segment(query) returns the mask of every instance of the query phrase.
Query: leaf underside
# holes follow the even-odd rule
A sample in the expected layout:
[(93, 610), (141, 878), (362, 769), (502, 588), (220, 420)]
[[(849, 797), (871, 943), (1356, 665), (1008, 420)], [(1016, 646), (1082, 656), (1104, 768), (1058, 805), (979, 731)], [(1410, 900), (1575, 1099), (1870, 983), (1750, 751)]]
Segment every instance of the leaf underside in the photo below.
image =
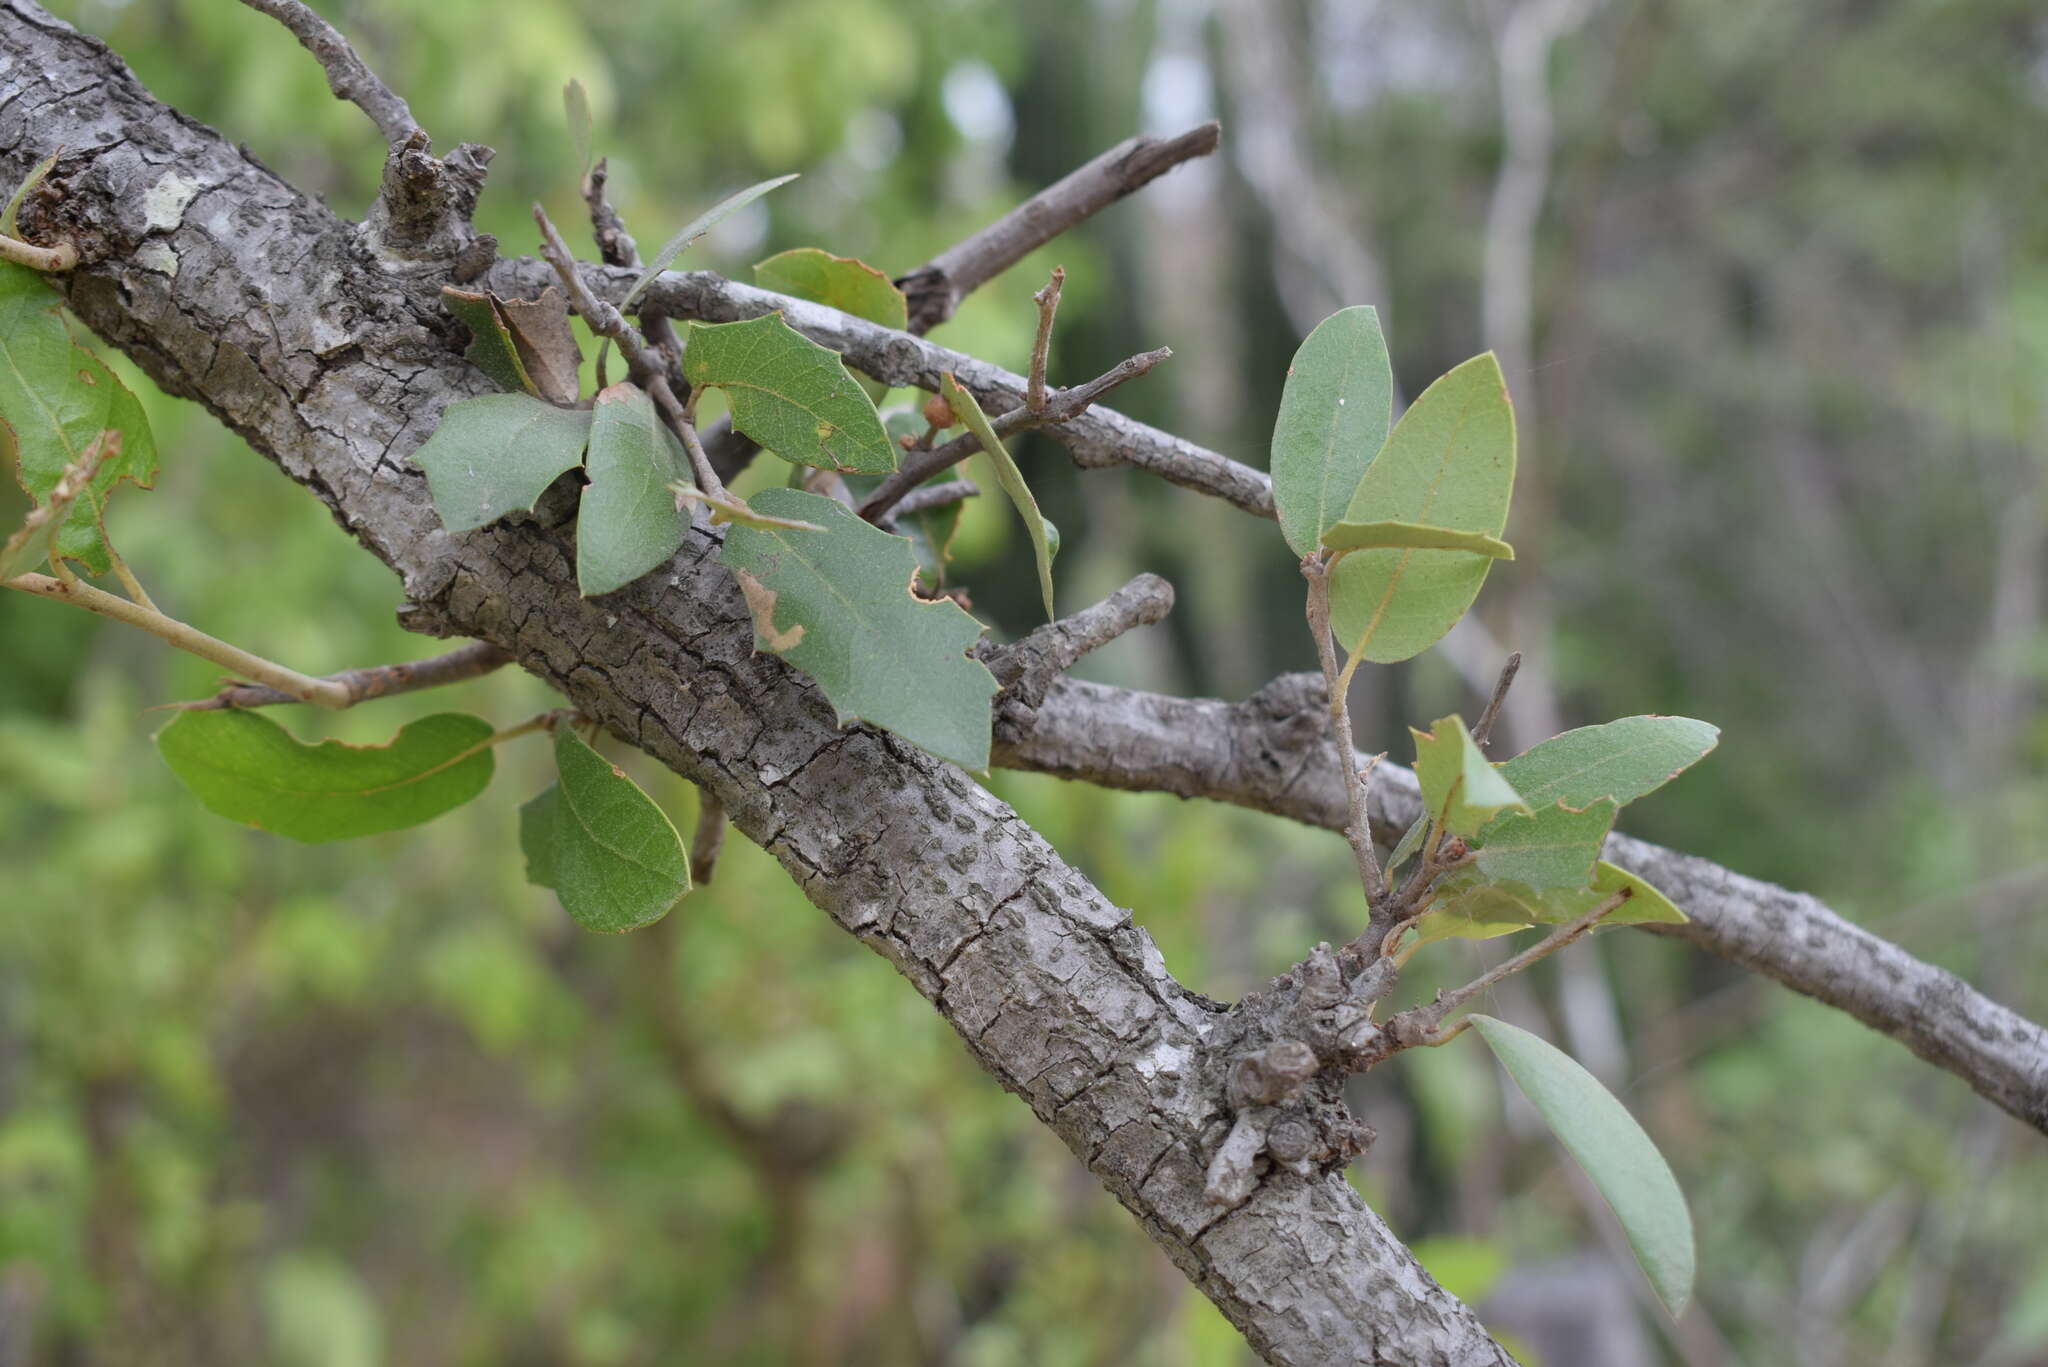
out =
[(436, 430), (410, 457), (427, 475), (430, 493), (445, 527), (456, 534), (473, 530), (516, 510), (529, 510), (558, 476), (581, 463), (592, 420), (591, 412), (558, 408), (522, 392), (465, 399), (449, 406)]
[(1355, 305), (1325, 318), (1302, 343), (1292, 359), (1275, 424), (1269, 461), (1275, 502), (1284, 537), (1298, 556), (1313, 553), (1325, 532), (1343, 518), (1363, 475), (1388, 438), (1393, 389), (1389, 357), (1375, 308)]
[(657, 920), (691, 889), (688, 853), (678, 832), (657, 803), (566, 726), (558, 726), (553, 737), (559, 780), (521, 808), (520, 837), (530, 883), (553, 889), (571, 917), (587, 929), (609, 933), (626, 932)]

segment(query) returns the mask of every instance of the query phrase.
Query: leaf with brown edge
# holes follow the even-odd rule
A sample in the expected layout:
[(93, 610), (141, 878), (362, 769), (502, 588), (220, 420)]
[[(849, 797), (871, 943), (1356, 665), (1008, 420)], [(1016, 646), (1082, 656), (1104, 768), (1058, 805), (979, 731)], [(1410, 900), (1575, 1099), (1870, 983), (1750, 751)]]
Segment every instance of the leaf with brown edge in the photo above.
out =
[(580, 397), (581, 352), (569, 323), (569, 312), (558, 288), (550, 286), (535, 300), (496, 299), (525, 372), (531, 377), (541, 397), (557, 404), (574, 405)]
[(445, 307), (470, 330), (472, 338), (463, 355), (504, 391), (521, 392), (538, 397), (541, 391), (528, 373), (494, 296), (488, 293), (467, 291), (444, 285), (440, 295)]

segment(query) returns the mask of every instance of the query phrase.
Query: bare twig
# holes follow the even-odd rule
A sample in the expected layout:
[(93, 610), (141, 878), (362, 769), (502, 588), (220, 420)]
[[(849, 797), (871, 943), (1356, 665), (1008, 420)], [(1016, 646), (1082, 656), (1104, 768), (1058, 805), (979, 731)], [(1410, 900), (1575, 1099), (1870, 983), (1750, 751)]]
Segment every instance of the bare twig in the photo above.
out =
[(898, 280), (910, 302), (911, 331), (921, 335), (952, 316), (961, 299), (1041, 245), (1184, 162), (1216, 150), (1221, 126), (1211, 121), (1168, 140), (1146, 136), (1134, 137), (1108, 150), (1028, 200), (992, 224)]
[[(1079, 612), (1040, 627), (1015, 643), (984, 648), (982, 658), (1005, 689), (1013, 689), (1029, 676), (1042, 676), (1046, 683), (1085, 656), (1135, 628), (1163, 620), (1176, 599), (1171, 585), (1155, 574), (1141, 573), (1108, 597)], [(1037, 689), (1038, 698), (1043, 696), (1043, 683)]]
[(690, 871), (693, 884), (700, 887), (712, 883), (717, 860), (723, 845), (727, 823), (727, 814), (719, 798), (708, 789), (699, 789), (700, 805), (690, 853)]
[(0, 259), (18, 264), (43, 272), (58, 272), (71, 270), (78, 263), (78, 253), (75, 246), (67, 241), (48, 248), (36, 246), (11, 236), (0, 234)]
[[(627, 232), (621, 219), (605, 195), (608, 178), (608, 162), (600, 158), (592, 167), (582, 187), (599, 253), (605, 264), (636, 269), (642, 265), (635, 239)], [(641, 321), (647, 340), (663, 351), (672, 389), (682, 383), (679, 369), (682, 346), (671, 319), (658, 315), (650, 315)]]
[[(328, 676), (322, 681), (339, 685), (347, 694), (347, 706), (375, 698), (451, 685), (487, 674), (512, 661), (510, 653), (489, 642), (477, 641), (445, 654), (418, 661), (353, 669)], [(306, 701), (299, 697), (268, 686), (238, 683), (224, 688), (209, 698), (179, 705), (182, 710), (208, 710), (260, 707)]]
[(1519, 670), (1523, 658), (1518, 650), (1510, 654), (1503, 666), (1490, 699), (1471, 735), (1476, 745), (1484, 747), (1499, 716), (1506, 696)]
[(1038, 308), (1038, 323), (1030, 362), (1026, 406), (1032, 413), (1041, 412), (1047, 404), (1046, 374), (1051, 333), (1065, 277), (1064, 267), (1054, 266), (1048, 284), (1033, 296)]
[[(1071, 421), (1086, 412), (1097, 399), (1128, 380), (1144, 374), (1172, 354), (1170, 348), (1160, 348), (1125, 359), (1108, 372), (1085, 384), (1051, 394), (1040, 409), (1034, 410), (1026, 402), (991, 419), (991, 426), (999, 438), (1014, 432)], [(895, 473), (889, 476), (862, 504), (859, 514), (870, 522), (880, 520), (919, 483), (981, 451), (981, 442), (969, 431), (934, 449), (912, 452)]]
[(301, 0), (242, 0), (246, 5), (275, 19), (289, 30), (323, 67), (333, 95), (356, 104), (371, 118), (388, 144), (404, 140), (417, 126), (406, 102), (389, 89), (359, 57), (344, 37)]
[(1345, 685), (1349, 678), (1337, 666), (1330, 622), (1329, 577), (1332, 563), (1319, 553), (1302, 559), (1301, 569), (1308, 586), (1306, 613), (1328, 689), (1328, 722), (1334, 750), (1341, 765), (1349, 818), (1344, 827), (1369, 910), (1368, 927), (1378, 924), (1388, 899), (1368, 822), (1370, 769), (1357, 770)]
[(981, 489), (969, 480), (961, 479), (937, 484), (925, 485), (912, 489), (879, 519), (878, 525), (888, 526), (901, 518), (944, 507), (980, 495)]

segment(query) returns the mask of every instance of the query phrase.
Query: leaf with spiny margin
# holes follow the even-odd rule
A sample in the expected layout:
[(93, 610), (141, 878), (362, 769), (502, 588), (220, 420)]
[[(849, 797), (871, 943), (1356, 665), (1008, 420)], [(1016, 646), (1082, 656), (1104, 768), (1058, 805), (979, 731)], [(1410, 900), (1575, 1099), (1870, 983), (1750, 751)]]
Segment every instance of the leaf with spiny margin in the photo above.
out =
[(1008, 453), (974, 396), (949, 372), (941, 372), (941, 395), (961, 422), (979, 439), (995, 470), (1000, 483), (1022, 517), (1034, 556), (1043, 603), (1049, 621), (1056, 617), (1051, 566), (1058, 547), (1058, 530), (1043, 516), (1019, 468)]
[(331, 740), (308, 746), (258, 713), (233, 709), (184, 711), (155, 737), (160, 752), (179, 780), (216, 814), (308, 844), (349, 839), (421, 824), (476, 797), (493, 774), (492, 725), (479, 717), (454, 713), (436, 714), (405, 725), (386, 745), (362, 747)]
[(95, 577), (109, 572), (113, 560), (102, 529), (106, 501), (123, 478), (147, 489), (157, 473), (157, 453), (150, 427), (140, 402), (91, 351), (73, 343), (61, 315), (58, 298), (37, 271), (11, 262), (0, 262), (0, 423), (12, 437), (18, 482), (35, 505), (46, 501), (65, 473), (107, 429), (122, 436), (119, 454), (106, 459), (53, 533), (50, 555), (75, 562)]
[(1664, 893), (1646, 880), (1604, 860), (1595, 862), (1590, 885), (1539, 891), (1515, 882), (1491, 881), (1474, 867), (1458, 869), (1440, 879), (1432, 891), (1431, 915), (1442, 914), (1483, 923), (1566, 924), (1587, 914), (1617, 892), (1628, 889), (1630, 898), (1599, 922), (1601, 926), (1653, 923), (1682, 924), (1687, 918)]
[(591, 419), (587, 465), (590, 484), (583, 492), (577, 522), (577, 572), (579, 592), (586, 598), (615, 591), (666, 562), (681, 547), (687, 523), (678, 511), (670, 486), (688, 478), (688, 459), (679, 442), (660, 421), (649, 393), (630, 382), (620, 382), (598, 393)]
[(1416, 745), (1415, 769), (1428, 817), (1442, 821), (1447, 832), (1470, 837), (1502, 810), (1528, 811), (1527, 804), (1508, 780), (1485, 758), (1458, 715), (1439, 719), (1428, 733), (1410, 729)]
[(1408, 548), (1473, 552), (1494, 559), (1514, 560), (1513, 546), (1488, 534), (1396, 521), (1384, 521), (1367, 523), (1342, 521), (1325, 531), (1321, 544), (1327, 549), (1346, 552), (1386, 548)]
[(897, 468), (897, 449), (884, 432), (872, 400), (845, 368), (838, 354), (791, 329), (779, 310), (751, 320), (725, 324), (690, 323), (683, 362), (684, 376), (692, 386), (723, 389), (734, 427), (782, 459), (799, 464), (871, 473), (887, 473)]
[(521, 808), (520, 839), (530, 884), (553, 889), (568, 914), (587, 930), (624, 933), (662, 918), (691, 887), (688, 853), (677, 830), (656, 802), (565, 725), (555, 728), (554, 745), (559, 780)]
[(857, 259), (833, 255), (819, 248), (795, 248), (768, 257), (753, 266), (758, 286), (822, 304), (891, 329), (904, 330), (908, 327), (908, 307), (905, 295), (885, 273)]
[(752, 577), (758, 587), (747, 595), (755, 617), (757, 647), (773, 650), (817, 681), (834, 706), (839, 722), (865, 720), (977, 773), (987, 771), (996, 681), (984, 665), (966, 654), (984, 628), (953, 601), (923, 602), (909, 591), (916, 560), (907, 540), (872, 527), (831, 497), (772, 487), (756, 494), (753, 501), (765, 512), (817, 522), (825, 532), (767, 531), (737, 526), (728, 533), (721, 560)]
[(1353, 305), (1325, 318), (1301, 344), (1290, 363), (1272, 438), (1270, 460), (1274, 500), (1285, 539), (1298, 556), (1313, 554), (1326, 530), (1342, 520), (1363, 475), (1387, 441), (1393, 390), (1390, 360), (1375, 308)]
[(444, 285), (440, 294), (445, 307), (471, 331), (472, 338), (463, 355), (503, 390), (538, 397), (541, 391), (526, 370), (510, 332), (493, 296), (486, 292), (471, 292)]
[(1695, 1275), (1694, 1233), (1685, 1200), (1665, 1159), (1627, 1110), (1583, 1067), (1541, 1038), (1495, 1018), (1475, 1014), (1469, 1019), (1505, 1069), (1593, 1181), (1616, 1214), (1651, 1285), (1672, 1315), (1680, 1314), (1690, 1297)]
[(1579, 810), (1560, 804), (1537, 806), (1527, 813), (1504, 812), (1482, 828), (1475, 858), (1476, 869), (1491, 880), (1519, 883), (1537, 891), (1585, 889), (1619, 808), (1612, 799), (1602, 799)]
[(579, 177), (587, 177), (591, 167), (593, 146), (592, 129), (593, 121), (587, 91), (579, 79), (572, 78), (563, 88), (565, 114), (572, 147), (578, 166)]
[[(1505, 528), (1515, 469), (1514, 414), (1498, 364), (1490, 352), (1455, 367), (1424, 391), (1402, 418), (1360, 480), (1342, 520), (1356, 523), (1409, 522), (1498, 537)], [(1337, 639), (1351, 654), (1379, 664), (1408, 659), (1439, 640), (1472, 605), (1493, 559), (1470, 551), (1388, 547), (1343, 555), (1331, 575), (1332, 622)]]
[(1505, 776), (1533, 804), (1561, 803), (1580, 808), (1605, 797), (1622, 806), (1661, 787), (1714, 749), (1718, 742), (1719, 728), (1702, 721), (1677, 716), (1641, 715), (1569, 731), (1539, 743), (1500, 766)]
[(118, 455), (123, 437), (120, 432), (109, 429), (102, 432), (76, 463), (67, 468), (42, 505), (31, 509), (20, 526), (0, 546), (0, 581), (32, 570), (50, 557), (53, 537), (67, 519), (71, 506), (84, 492), (102, 462)]
[(516, 510), (529, 510), (557, 477), (581, 463), (592, 422), (591, 412), (555, 407), (523, 392), (482, 396), (453, 403), (444, 411), (440, 425), (410, 457), (426, 474), (432, 499), (445, 527), (453, 533), (472, 531)]
[(581, 351), (570, 326), (568, 309), (558, 288), (549, 285), (535, 300), (495, 298), (525, 371), (537, 387), (541, 397), (557, 404), (574, 405), (580, 397)]

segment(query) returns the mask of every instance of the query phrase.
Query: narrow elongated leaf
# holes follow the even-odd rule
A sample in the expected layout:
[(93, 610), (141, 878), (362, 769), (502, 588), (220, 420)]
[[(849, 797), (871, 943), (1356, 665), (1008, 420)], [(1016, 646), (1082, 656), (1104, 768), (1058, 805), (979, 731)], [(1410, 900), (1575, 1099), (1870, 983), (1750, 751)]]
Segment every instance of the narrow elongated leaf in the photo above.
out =
[[(1514, 415), (1497, 362), (1488, 353), (1461, 364), (1430, 386), (1404, 415), (1360, 481), (1341, 520), (1355, 523), (1410, 522), (1499, 538), (1505, 526), (1515, 467)], [(1407, 659), (1439, 640), (1472, 604), (1493, 560), (1470, 551), (1393, 547), (1352, 552), (1344, 557), (1331, 575), (1332, 618), (1339, 642), (1367, 660), (1384, 663)]]
[(1392, 401), (1392, 369), (1375, 308), (1355, 305), (1327, 317), (1304, 340), (1290, 364), (1272, 439), (1270, 459), (1274, 498), (1284, 536), (1298, 556), (1313, 553), (1325, 531), (1344, 518), (1362, 476), (1387, 440)]
[(668, 486), (687, 478), (687, 454), (658, 418), (648, 392), (626, 381), (599, 392), (592, 415), (587, 466), (590, 482), (582, 496), (577, 525), (577, 571), (579, 592), (586, 597), (613, 592), (667, 561), (682, 544), (686, 523)]
[(521, 809), (521, 843), (527, 858), (529, 883), (552, 888), (570, 916), (587, 929), (610, 933), (630, 931), (659, 919), (691, 888), (688, 853), (678, 832), (657, 803), (566, 726), (558, 726), (554, 738), (559, 781)]
[(1605, 797), (1623, 805), (1659, 788), (1711, 751), (1718, 742), (1719, 729), (1711, 724), (1684, 717), (1643, 715), (1568, 731), (1536, 745), (1502, 765), (1502, 772), (1533, 805), (1560, 803), (1579, 808)]
[(824, 533), (734, 527), (727, 535), (722, 562), (746, 575), (741, 582), (755, 617), (757, 647), (777, 652), (819, 683), (843, 723), (858, 719), (886, 728), (929, 751), (977, 772), (987, 769), (995, 680), (984, 665), (966, 654), (984, 628), (955, 603), (919, 601), (909, 590), (916, 563), (908, 541), (876, 529), (831, 498), (795, 490), (770, 488), (754, 495), (753, 503), (766, 513), (819, 523)]
[(441, 292), (442, 303), (471, 331), (472, 339), (464, 353), (465, 358), (485, 373), (501, 390), (538, 396), (541, 392), (527, 371), (496, 301), (490, 293), (465, 291), (445, 285)]
[(974, 396), (949, 372), (941, 374), (941, 394), (959, 419), (978, 437), (997, 474), (998, 480), (1021, 516), (1033, 551), (1044, 607), (1049, 621), (1056, 617), (1051, 566), (1056, 550), (1056, 529), (1044, 518), (1022, 474), (1000, 440)]
[(784, 251), (754, 264), (756, 281), (761, 287), (826, 305), (889, 328), (904, 330), (908, 325), (907, 299), (887, 274), (857, 259), (836, 256), (817, 248), (798, 248)]
[(216, 814), (306, 843), (349, 839), (420, 824), (472, 799), (486, 787), (494, 768), (491, 724), (475, 716), (451, 713), (433, 715), (406, 725), (384, 746), (358, 747), (331, 740), (308, 746), (257, 712), (227, 709), (181, 712), (156, 738), (160, 753), (183, 784)]
[(512, 511), (531, 508), (556, 477), (581, 463), (592, 420), (591, 412), (558, 408), (525, 393), (482, 396), (450, 404), (436, 430), (410, 457), (425, 472), (436, 509), (448, 531), (459, 533), (481, 527)]
[(1651, 1285), (1674, 1317), (1683, 1310), (1691, 1295), (1695, 1273), (1695, 1244), (1690, 1216), (1674, 1175), (1654, 1144), (1621, 1104), (1589, 1073), (1568, 1056), (1531, 1033), (1486, 1015), (1473, 1015), (1473, 1025), (1564, 1146), (1581, 1165), (1614, 1210)]
[(734, 427), (778, 456), (793, 463), (872, 473), (888, 473), (897, 467), (898, 448), (887, 438), (872, 401), (846, 369), (837, 354), (791, 329), (778, 311), (750, 320), (727, 324), (690, 323), (683, 366), (686, 379), (694, 386), (720, 388), (726, 393)]
[(586, 177), (591, 169), (593, 144), (592, 133), (592, 115), (587, 91), (579, 79), (572, 79), (565, 84), (563, 91), (565, 114), (570, 138), (580, 177)]
[(0, 262), (0, 418), (13, 438), (18, 481), (33, 503), (45, 503), (63, 475), (107, 429), (121, 433), (120, 453), (105, 460), (52, 535), (50, 555), (77, 562), (92, 576), (109, 572), (112, 562), (101, 528), (106, 501), (123, 478), (148, 488), (157, 471), (157, 455), (151, 430), (139, 401), (90, 350), (72, 343), (57, 298), (38, 272), (11, 262)]
[(1405, 548), (1472, 552), (1493, 559), (1514, 560), (1513, 546), (1488, 534), (1396, 521), (1384, 521), (1367, 523), (1342, 521), (1323, 533), (1322, 545), (1330, 550), (1351, 551), (1385, 548)]
[(1450, 834), (1470, 837), (1497, 814), (1505, 810), (1528, 811), (1528, 806), (1512, 785), (1488, 762), (1457, 715), (1435, 721), (1430, 732), (1411, 731), (1417, 752), (1415, 768), (1428, 817), (1441, 821)]
[(1505, 812), (1484, 826), (1475, 866), (1489, 879), (1517, 882), (1540, 892), (1555, 889), (1579, 890), (1587, 887), (1600, 851), (1613, 825), (1618, 807), (1611, 799), (1603, 799), (1579, 811), (1561, 804), (1534, 806), (1529, 813)]

